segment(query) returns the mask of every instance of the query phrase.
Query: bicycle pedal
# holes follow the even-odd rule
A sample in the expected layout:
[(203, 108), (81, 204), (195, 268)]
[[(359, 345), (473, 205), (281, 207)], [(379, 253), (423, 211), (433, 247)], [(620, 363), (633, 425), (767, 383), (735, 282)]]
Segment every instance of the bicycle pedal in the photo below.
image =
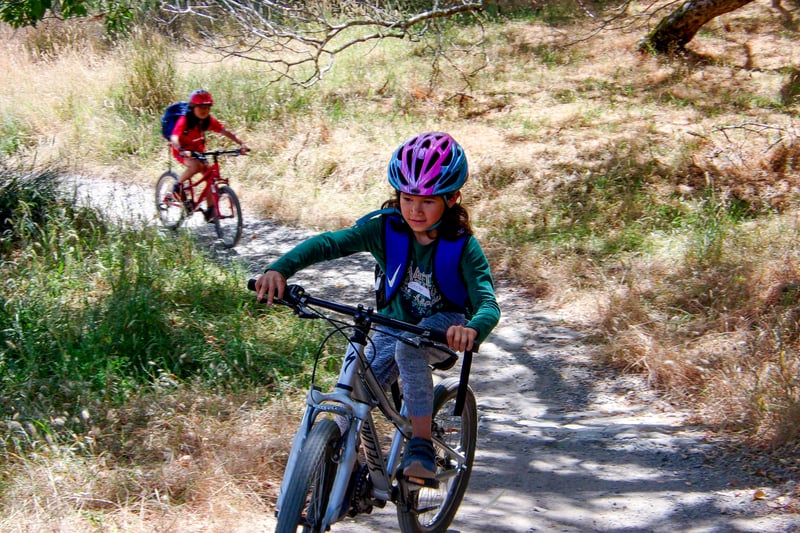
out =
[(410, 485), (408, 490), (418, 490), (423, 487), (428, 488), (439, 489), (439, 480), (432, 478), (424, 478), (413, 476), (403, 476)]

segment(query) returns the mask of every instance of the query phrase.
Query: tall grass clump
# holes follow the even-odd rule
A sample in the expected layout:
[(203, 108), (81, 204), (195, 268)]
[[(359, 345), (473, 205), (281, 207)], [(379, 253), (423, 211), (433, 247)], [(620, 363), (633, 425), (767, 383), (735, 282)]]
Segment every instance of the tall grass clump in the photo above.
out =
[(23, 173), (0, 167), (0, 251), (3, 257), (24, 246), (26, 238), (37, 228), (46, 222), (51, 210), (57, 203), (58, 198), (55, 174), (49, 171), (39, 172)]
[(303, 89), (291, 86), (287, 81), (280, 81), (265, 85), (263, 72), (246, 62), (240, 62), (227, 66), (219, 66), (214, 69), (202, 66), (186, 75), (186, 80), (181, 84), (186, 94), (179, 94), (180, 99), (185, 99), (191, 90), (202, 88), (212, 91), (215, 101), (214, 114), (237, 131), (244, 128), (251, 129), (263, 124), (270, 125), (295, 120), (309, 113), (312, 102), (317, 94), (315, 88)]
[[(111, 100), (113, 107), (113, 116), (119, 121), (106, 129), (109, 155), (116, 157), (140, 154), (151, 154), (161, 140), (160, 129), (160, 118), (166, 106), (178, 99), (178, 88), (182, 85), (177, 72), (177, 62), (174, 45), (159, 33), (137, 27), (119, 46), (120, 59), (125, 66), (124, 78), (119, 85), (111, 89)], [(124, 125), (120, 128), (119, 120)]]
[(9, 111), (2, 113), (0, 125), (0, 157), (6, 157), (15, 155), (30, 144), (33, 137), (30, 130), (19, 117)]
[(60, 20), (56, 18), (46, 18), (38, 23), (35, 27), (29, 27), (19, 30), (23, 35), (23, 45), (32, 60), (44, 62), (53, 60), (69, 54), (91, 54), (107, 52), (109, 44), (105, 37), (103, 26), (97, 20), (88, 18), (76, 20)]
[(123, 47), (122, 58), (127, 67), (124, 81), (119, 99), (124, 108), (142, 115), (161, 112), (164, 106), (172, 102), (176, 95), (176, 58), (173, 44), (158, 33), (138, 29), (134, 31)]

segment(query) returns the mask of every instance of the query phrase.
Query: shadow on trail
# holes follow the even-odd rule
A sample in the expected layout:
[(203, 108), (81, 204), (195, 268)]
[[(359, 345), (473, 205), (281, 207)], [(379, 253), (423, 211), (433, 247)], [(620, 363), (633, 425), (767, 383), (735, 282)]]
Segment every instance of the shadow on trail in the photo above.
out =
[(754, 501), (753, 494), (770, 481), (755, 475), (740, 458), (725, 455), (705, 440), (702, 428), (686, 425), (684, 418), (662, 406), (627, 402), (624, 388), (615, 385), (616, 377), (592, 360), (580, 334), (561, 327), (527, 307), (510, 305), (508, 314), (501, 300), (505, 318), (474, 366), (472, 384), (478, 398), (481, 415), (479, 447), (469, 491), (451, 531), (474, 531), (474, 524), (490, 527), (493, 532), (567, 531), (640, 532), (701, 531), (705, 532), (800, 531), (800, 521), (795, 517), (770, 521), (771, 508), (763, 502)]

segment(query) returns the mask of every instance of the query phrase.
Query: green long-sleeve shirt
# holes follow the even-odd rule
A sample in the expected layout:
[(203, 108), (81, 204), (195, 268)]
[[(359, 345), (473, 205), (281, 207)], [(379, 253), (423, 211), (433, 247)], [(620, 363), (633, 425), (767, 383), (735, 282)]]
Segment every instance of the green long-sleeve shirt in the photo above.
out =
[[(350, 255), (359, 252), (369, 252), (384, 271), (386, 266), (386, 253), (382, 236), (383, 226), (383, 217), (377, 217), (349, 228), (317, 235), (296, 246), (267, 268), (281, 273), (287, 279), (301, 270), (313, 264)], [(404, 279), (398, 292), (381, 313), (396, 319), (416, 324), (423, 317), (437, 312), (450, 310), (432, 280), (434, 245), (421, 245), (413, 238), (412, 252)], [(500, 310), (494, 292), (493, 282), (488, 261), (479, 243), (473, 236), (469, 236), (465, 244), (460, 265), (461, 274), (467, 286), (471, 311), (466, 325), (478, 332), (477, 342), (482, 342), (500, 320)]]

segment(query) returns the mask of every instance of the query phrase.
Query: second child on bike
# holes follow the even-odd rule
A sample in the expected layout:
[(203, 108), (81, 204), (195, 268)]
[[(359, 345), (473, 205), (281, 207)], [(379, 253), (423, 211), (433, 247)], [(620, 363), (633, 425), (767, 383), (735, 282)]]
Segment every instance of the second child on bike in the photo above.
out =
[[(383, 290), (378, 302), (378, 310), (384, 315), (424, 327), (445, 330), (449, 347), (456, 351), (470, 350), (486, 338), (499, 321), (500, 314), (488, 261), (472, 230), (467, 210), (460, 203), (461, 189), (468, 177), (468, 165), (464, 149), (447, 133), (431, 132), (413, 137), (396, 149), (388, 165), (388, 180), (396, 194), (385, 202), (381, 211), (369, 214), (351, 228), (319, 234), (298, 245), (269, 266), (256, 282), (257, 298), (271, 304), (274, 298), (282, 298), (289, 277), (310, 265), (364, 251), (370, 252), (383, 272)], [(367, 354), (376, 377), (386, 389), (400, 376), (403, 396), (413, 433), (401, 468), (408, 481), (422, 485), (433, 483), (436, 468), (431, 436), (433, 401), (433, 384), (430, 364), (442, 360), (442, 353), (432, 348), (415, 348), (399, 341), (386, 331), (374, 335)]]
[(211, 115), (211, 108), (213, 104), (213, 97), (208, 91), (200, 89), (191, 93), (188, 102), (188, 112), (177, 120), (170, 136), (170, 142), (172, 146), (172, 153), (176, 160), (187, 167), (179, 178), (177, 193), (182, 193), (181, 188), (189, 184), (193, 176), (204, 171), (206, 167), (206, 163), (192, 156), (192, 152), (205, 152), (205, 132), (210, 131), (223, 135), (239, 145), (242, 154), (246, 154), (249, 150), (245, 143), (238, 138), (236, 134), (228, 130), (221, 122)]

